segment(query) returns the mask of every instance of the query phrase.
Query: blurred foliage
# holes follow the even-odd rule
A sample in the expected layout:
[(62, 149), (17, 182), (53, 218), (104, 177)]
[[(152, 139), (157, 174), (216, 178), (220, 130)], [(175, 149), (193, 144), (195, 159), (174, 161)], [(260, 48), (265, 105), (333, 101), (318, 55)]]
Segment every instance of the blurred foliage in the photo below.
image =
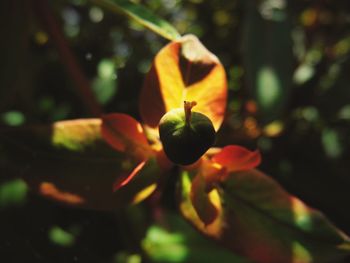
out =
[[(347, 208), (349, 203), (350, 107), (349, 75), (350, 65), (350, 8), (347, 0), (332, 1), (240, 0), (188, 0), (134, 0), (133, 3), (141, 3), (174, 26), (181, 34), (190, 33), (197, 35), (210, 51), (217, 55), (225, 66), (229, 83), (229, 106), (225, 123), (219, 134), (218, 145), (238, 144), (253, 148), (257, 146), (263, 152), (263, 162), (260, 168), (275, 178), (288, 190), (322, 211), (339, 227), (350, 235), (350, 213)], [(156, 260), (138, 241), (143, 239), (145, 245), (156, 230), (157, 237), (152, 246), (166, 252), (166, 244), (182, 248), (180, 236), (190, 230), (186, 228), (170, 234), (158, 226), (152, 226), (150, 211), (143, 211), (146, 220), (135, 227), (122, 215), (65, 208), (31, 195), (21, 181), (9, 181), (1, 170), (0, 183), (0, 248), (3, 258), (13, 262), (135, 262)], [(14, 0), (0, 2), (0, 24), (2, 61), (0, 75), (0, 127), (40, 124), (47, 124), (57, 120), (91, 117), (83, 106), (81, 95), (76, 89), (48, 28), (38, 10), (39, 2)], [(144, 77), (156, 52), (167, 42), (159, 36), (136, 23), (83, 0), (50, 1), (49, 7), (91, 87), (105, 112), (125, 112), (139, 119), (138, 98)], [(166, 207), (174, 210), (172, 197), (164, 196)], [(0, 164), (6, 161), (6, 154), (0, 146)], [(132, 213), (131, 218), (138, 218)]]
[(24, 204), (23, 203), (25, 202), (27, 193), (27, 185), (22, 180), (18, 179), (17, 180), (7, 181), (7, 182), (0, 185), (0, 207), (5, 207)]

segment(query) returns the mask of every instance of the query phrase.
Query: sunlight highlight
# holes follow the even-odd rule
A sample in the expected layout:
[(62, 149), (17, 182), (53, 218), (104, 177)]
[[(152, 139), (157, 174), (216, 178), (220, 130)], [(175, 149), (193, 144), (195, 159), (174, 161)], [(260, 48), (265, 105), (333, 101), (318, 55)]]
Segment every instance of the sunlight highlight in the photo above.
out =
[(145, 238), (142, 242), (142, 247), (146, 252), (149, 255), (157, 262), (183, 262), (187, 257), (189, 252), (185, 242), (185, 237), (181, 233), (173, 232), (169, 232), (162, 228), (154, 225), (149, 228)]
[(134, 198), (133, 199), (132, 204), (136, 204), (142, 201), (147, 197), (156, 189), (157, 185), (155, 183), (148, 186), (136, 194)]
[(219, 213), (215, 220), (209, 225), (204, 225), (200, 218), (198, 217), (197, 213), (194, 208), (190, 199), (191, 184), (191, 180), (188, 172), (184, 171), (181, 176), (182, 193), (182, 197), (183, 201), (180, 204), (180, 209), (183, 215), (187, 218), (191, 220), (200, 230), (208, 235), (217, 239), (222, 235), (224, 225), (223, 224), (223, 210), (218, 190), (214, 189), (209, 193), (209, 197), (211, 201), (216, 207)]
[(310, 214), (307, 208), (299, 199), (295, 198), (291, 198), (291, 202), (293, 213), (294, 218), (294, 222), (301, 228), (308, 231), (312, 229), (312, 223), (311, 218), (309, 214)]
[(312, 256), (311, 255), (308, 250), (307, 250), (298, 242), (293, 242), (292, 247), (293, 258), (292, 263), (309, 263), (313, 262)]

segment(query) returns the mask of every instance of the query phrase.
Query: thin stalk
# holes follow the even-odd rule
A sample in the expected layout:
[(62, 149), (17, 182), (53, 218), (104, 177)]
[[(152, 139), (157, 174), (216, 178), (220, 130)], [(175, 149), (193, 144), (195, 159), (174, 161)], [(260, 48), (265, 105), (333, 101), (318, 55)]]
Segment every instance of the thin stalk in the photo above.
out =
[(184, 105), (185, 117), (186, 126), (188, 126), (189, 127), (191, 123), (192, 108), (196, 105), (198, 104), (194, 101), (188, 102), (190, 101), (184, 101)]
[(47, 0), (32, 0), (32, 4), (42, 23), (46, 28), (51, 38), (59, 53), (61, 60), (74, 83), (73, 87), (74, 87), (86, 109), (91, 115), (96, 116), (100, 116), (102, 113), (102, 109), (90, 87), (89, 81), (86, 78), (80, 67), (78, 62), (74, 54), (71, 50), (67, 41), (64, 36), (60, 27), (50, 8)]

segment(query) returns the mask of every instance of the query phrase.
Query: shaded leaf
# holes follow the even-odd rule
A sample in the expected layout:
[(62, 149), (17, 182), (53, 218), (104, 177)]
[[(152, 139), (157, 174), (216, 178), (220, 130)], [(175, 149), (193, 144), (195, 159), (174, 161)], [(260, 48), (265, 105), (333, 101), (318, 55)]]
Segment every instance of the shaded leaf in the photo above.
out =
[(199, 173), (194, 177), (192, 184), (190, 197), (193, 205), (195, 209), (197, 214), (201, 220), (205, 225), (209, 225), (210, 224), (215, 220), (218, 215), (218, 211), (214, 204), (211, 202), (209, 191), (207, 191), (205, 178)]
[(134, 119), (128, 115), (119, 113), (115, 113), (102, 116), (102, 135), (105, 140), (114, 148), (119, 151), (121, 151), (134, 156), (140, 160), (144, 160), (148, 158), (151, 154), (151, 150), (148, 144), (147, 139), (143, 131), (141, 124)]
[(187, 171), (182, 171), (179, 182), (180, 189), (179, 189), (178, 193), (180, 196), (178, 197), (180, 210), (184, 217), (190, 221), (197, 228), (202, 232), (211, 237), (219, 239), (222, 234), (223, 230), (224, 220), (225, 219), (222, 212), (222, 207), (221, 202), (218, 191), (215, 188), (211, 193), (212, 197), (211, 200), (214, 206), (217, 208), (218, 214), (214, 220), (214, 221), (207, 225), (205, 225), (199, 216), (194, 207), (192, 203), (191, 196), (191, 190), (192, 186), (190, 173)]
[(138, 174), (144, 167), (146, 163), (146, 161), (144, 161), (140, 163), (134, 168), (131, 173), (124, 177), (122, 177), (118, 178), (116, 182), (115, 182), (113, 186), (113, 190), (116, 191), (130, 182), (134, 177), (138, 175)]
[(117, 179), (113, 186), (113, 191), (118, 195), (128, 196), (128, 201), (134, 204), (138, 203), (148, 197), (156, 188), (156, 182), (159, 177), (161, 172), (159, 168), (155, 157), (154, 157), (140, 163), (126, 176), (122, 176)]
[(183, 101), (196, 101), (197, 103), (193, 110), (204, 114), (210, 118), (213, 123), (217, 131), (223, 120), (226, 105), (227, 87), (226, 78), (224, 69), (218, 58), (206, 49), (194, 35), (186, 35), (180, 39), (172, 42), (159, 51), (154, 60), (151, 68), (146, 77), (140, 98), (140, 110), (143, 120), (149, 125), (153, 127), (157, 126), (161, 117), (170, 110), (176, 108), (183, 108)]
[(91, 0), (89, 1), (112, 12), (120, 13), (134, 20), (139, 23), (145, 27), (162, 36), (167, 39), (172, 40), (176, 39), (180, 37), (180, 35), (174, 27), (164, 20), (158, 17), (149, 10), (141, 5), (140, 4), (136, 4), (126, 0)]
[(179, 262), (184, 263), (200, 263), (223, 262), (244, 263), (251, 262), (234, 254), (212, 241), (205, 238), (183, 220), (178, 214), (173, 214), (168, 212), (164, 213), (163, 220), (155, 223), (148, 228), (146, 235), (142, 241), (142, 247), (146, 253), (152, 260), (152, 262), (171, 263)]
[(291, 32), (292, 26), (291, 22), (287, 13), (286, 7), (282, 7), (271, 10), (271, 18), (260, 9), (259, 4), (253, 1), (246, 2), (247, 9), (247, 13), (245, 22), (243, 44), (244, 50), (244, 57), (247, 73), (246, 79), (253, 96), (257, 103), (260, 119), (263, 123), (267, 123), (277, 119), (282, 116), (287, 104), (292, 85), (293, 67), (293, 56)]
[(217, 163), (223, 166), (230, 172), (244, 170), (248, 170), (254, 168), (260, 164), (261, 158), (260, 154), (258, 150), (254, 151), (250, 151), (243, 147), (235, 145), (230, 145), (225, 147), (218, 153), (213, 156), (212, 160)]
[(119, 202), (124, 202), (124, 204), (137, 204), (145, 199), (153, 193), (157, 186), (157, 181), (161, 175), (161, 172), (157, 163), (156, 158), (152, 157), (145, 162), (143, 162), (136, 167), (131, 173), (133, 175), (127, 183), (123, 185), (118, 188), (114, 184), (115, 195)]
[(190, 185), (188, 175), (182, 173), (182, 193), (180, 205), (182, 214), (197, 228), (205, 234), (214, 238), (238, 254), (245, 256), (256, 262), (276, 263), (281, 262), (334, 262), (350, 252), (350, 242), (348, 237), (327, 220), (327, 218), (318, 211), (307, 206), (297, 198), (289, 194), (268, 176), (256, 170), (250, 170), (241, 172), (231, 173), (220, 189), (221, 202), (225, 204), (224, 210), (213, 224), (204, 228), (199, 221), (187, 196)]
[(36, 192), (46, 197), (65, 204), (94, 209), (113, 209), (119, 206), (124, 206), (133, 202), (139, 201), (150, 194), (159, 175), (159, 170), (155, 160), (151, 159), (139, 175), (143, 178), (133, 179), (127, 188), (113, 193), (113, 184), (118, 178), (130, 173), (138, 163), (135, 159), (114, 150), (101, 138), (101, 119), (87, 119), (58, 122), (50, 126), (16, 128), (0, 131), (0, 173), (2, 178), (13, 178), (20, 177)]

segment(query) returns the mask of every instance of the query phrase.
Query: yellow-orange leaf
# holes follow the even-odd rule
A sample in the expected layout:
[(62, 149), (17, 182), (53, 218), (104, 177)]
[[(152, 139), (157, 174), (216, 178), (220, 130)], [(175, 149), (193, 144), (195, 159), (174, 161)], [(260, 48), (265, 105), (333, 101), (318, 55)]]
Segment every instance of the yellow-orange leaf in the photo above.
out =
[(227, 82), (224, 68), (216, 56), (207, 50), (195, 36), (191, 35), (187, 35), (177, 40), (172, 42), (163, 48), (155, 57), (152, 67), (146, 77), (140, 99), (140, 110), (142, 117), (147, 124), (153, 127), (157, 126), (161, 117), (171, 109), (183, 107), (183, 101), (196, 101), (197, 105), (193, 110), (204, 114), (210, 118), (213, 123), (217, 131), (223, 120), (226, 105), (227, 89)]
[(231, 173), (226, 180), (220, 183), (219, 190), (219, 200), (218, 204), (223, 203), (222, 210), (212, 224), (205, 228), (196, 211), (196, 209), (189, 198), (190, 180), (186, 171), (181, 174), (181, 186), (179, 207), (184, 217), (203, 233), (217, 240), (236, 253), (246, 257), (254, 262), (263, 263), (298, 262), (302, 263), (321, 262), (340, 262), (341, 258), (350, 253), (350, 238), (334, 226), (322, 213), (308, 206), (299, 199), (285, 191), (281, 186), (270, 177), (255, 169)]
[[(113, 149), (102, 139), (101, 130), (102, 119), (80, 119), (75, 120), (56, 122), (49, 126), (20, 127), (0, 130), (0, 153), (7, 157), (0, 162), (0, 173), (2, 177), (20, 177), (26, 182), (31, 190), (45, 197), (63, 204), (89, 209), (110, 210), (143, 200), (153, 191), (160, 172), (155, 158), (149, 159), (128, 184), (113, 193), (113, 185), (119, 178), (124, 179), (124, 175), (129, 174), (140, 162), (130, 151), (129, 154)], [(126, 125), (135, 122), (125, 122)], [(123, 127), (128, 130), (133, 127)], [(131, 132), (126, 134), (130, 136)]]

